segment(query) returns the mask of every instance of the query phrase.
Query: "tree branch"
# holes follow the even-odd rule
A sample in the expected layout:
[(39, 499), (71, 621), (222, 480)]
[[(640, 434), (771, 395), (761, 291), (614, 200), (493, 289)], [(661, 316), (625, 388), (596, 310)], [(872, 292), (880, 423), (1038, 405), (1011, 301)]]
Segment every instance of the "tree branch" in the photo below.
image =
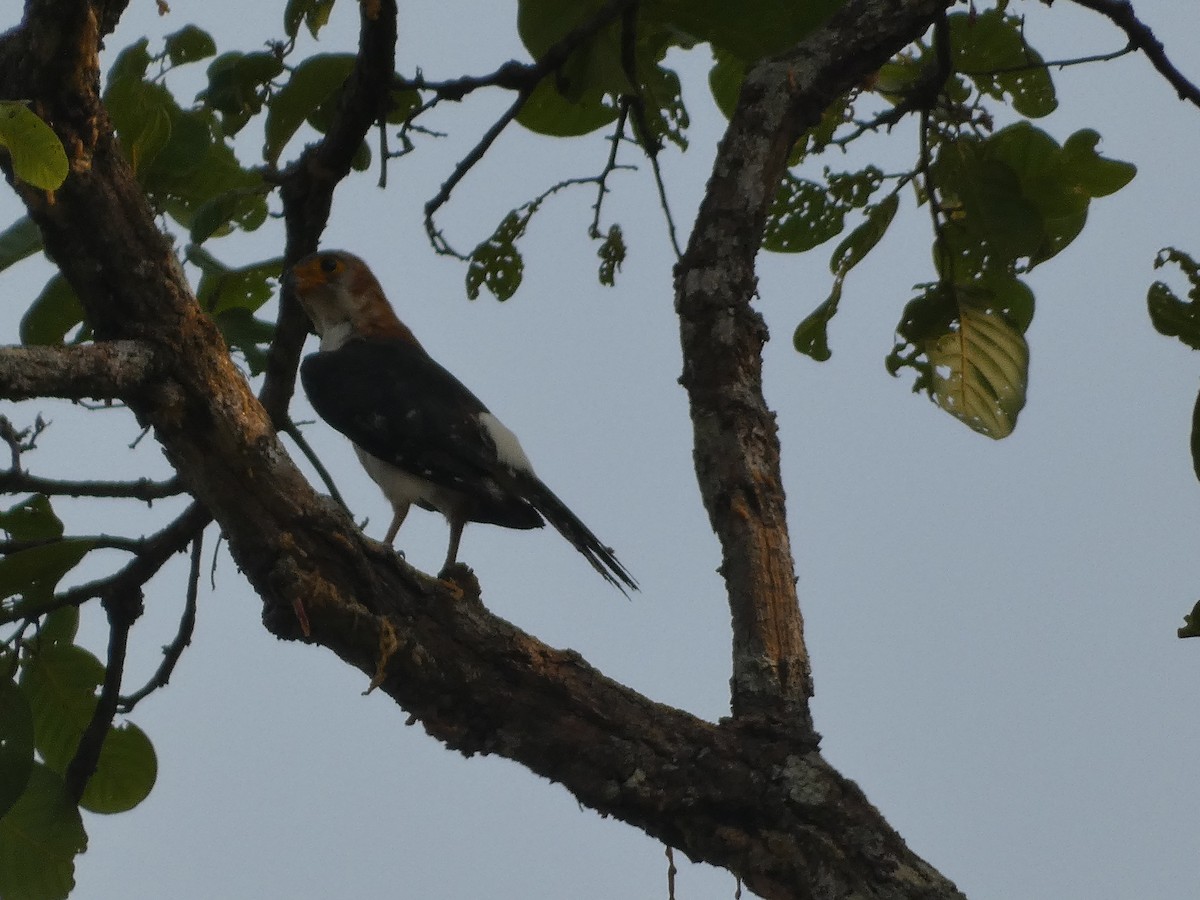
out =
[(34, 617), (67, 606), (76, 606), (98, 597), (112, 596), (141, 590), (142, 586), (150, 580), (175, 553), (179, 552), (203, 530), (212, 519), (203, 507), (193, 503), (177, 518), (165, 528), (150, 537), (140, 541), (134, 558), (116, 573), (66, 590), (55, 595), (51, 601), (36, 609), (19, 607), (6, 613), (0, 613), (0, 626), (19, 619)]
[(1137, 17), (1131, 3), (1126, 0), (1073, 0), (1076, 4), (1104, 15), (1125, 32), (1131, 44), (1144, 53), (1157, 71), (1171, 84), (1180, 99), (1200, 107), (1200, 89), (1180, 72), (1167, 56), (1164, 45), (1159, 41), (1150, 28)]
[(14, 493), (25, 492), (42, 494), (50, 496), (93, 497), (133, 499), (146, 502), (178, 495), (186, 490), (178, 476), (161, 482), (143, 478), (131, 482), (117, 482), (82, 480), (60, 480), (37, 477), (22, 471), (10, 470), (0, 472), (0, 493)]
[(127, 589), (123, 586), (103, 600), (108, 617), (110, 629), (108, 653), (104, 679), (93, 715), (64, 774), (64, 780), (69, 795), (77, 802), (81, 799), (95, 770), (117, 709), (130, 628), (143, 611), (143, 599), (140, 587)]
[(86, 398), (105, 399), (125, 398), (145, 387), (159, 370), (151, 347), (146, 343), (128, 340), (64, 347), (0, 347), (0, 397), (13, 401), (44, 397), (54, 397), (77, 400)]
[[(282, 175), (281, 194), (287, 236), (284, 257), (285, 271), (300, 258), (316, 250), (329, 216), (334, 189), (350, 173), (352, 161), (369, 129), (386, 111), (394, 69), (396, 36), (396, 0), (382, 0), (376, 3), (360, 3), (360, 26), (358, 56), (355, 65), (342, 90), (334, 117), (324, 137), (306, 150)], [(300, 352), (309, 330), (309, 322), (289, 290), (285, 288), (281, 293), (275, 336), (267, 353), (264, 380), (259, 397), (270, 417), (281, 429), (286, 424)]]
[(695, 436), (695, 461), (703, 501), (723, 549), (723, 568), (734, 624), (732, 703), (734, 716), (764, 719), (779, 727), (810, 731), (812, 724), (807, 702), (812, 686), (785, 512), (775, 420), (762, 395), (761, 348), (769, 336), (762, 318), (750, 305), (757, 286), (754, 265), (768, 213), (794, 143), (806, 129), (817, 124), (829, 103), (926, 29), (946, 8), (948, 0), (849, 2), (796, 49), (752, 67), (746, 78), (738, 103), (717, 153), (712, 175), (685, 256), (676, 269), (676, 300), (685, 365), (681, 382), (688, 391)]
[(508, 85), (519, 85), (518, 96), (506, 111), (488, 129), (468, 154), (460, 160), (451, 174), (425, 206), (425, 225), (432, 244), (440, 252), (466, 258), (451, 249), (433, 222), (433, 216), (449, 199), (453, 190), (518, 114), (540, 82), (548, 75), (562, 67), (571, 54), (619, 16), (625, 14), (636, 5), (637, 0), (609, 0), (596, 13), (549, 48), (535, 64), (514, 69), (515, 62), (504, 65), (493, 75), (500, 76), (502, 72)]
[(192, 552), (185, 604), (176, 636), (169, 645), (163, 648), (164, 659), (152, 677), (142, 688), (127, 696), (119, 696), (116, 711), (125, 714), (131, 712), (140, 701), (155, 691), (167, 685), (183, 652), (190, 644), (195, 626), (203, 540), (202, 530), (196, 536), (192, 543)]

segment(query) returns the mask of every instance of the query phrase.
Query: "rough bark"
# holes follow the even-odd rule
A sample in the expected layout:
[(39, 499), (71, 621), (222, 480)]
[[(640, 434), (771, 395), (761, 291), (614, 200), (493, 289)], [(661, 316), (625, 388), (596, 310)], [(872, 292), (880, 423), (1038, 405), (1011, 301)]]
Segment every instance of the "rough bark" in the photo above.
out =
[(0, 395), (13, 401), (41, 397), (54, 397), (66, 399), (113, 399), (135, 394), (148, 384), (158, 368), (152, 346), (133, 341), (117, 341), (70, 347), (0, 347)]
[(733, 625), (732, 709), (735, 717), (759, 719), (803, 732), (813, 728), (807, 702), (813, 691), (785, 512), (776, 424), (762, 394), (762, 348), (769, 335), (761, 316), (749, 305), (757, 287), (754, 264), (768, 212), (795, 140), (819, 121), (826, 106), (916, 36), (949, 4), (944, 0), (848, 3), (822, 28), (793, 50), (757, 65), (749, 73), (722, 142), (686, 252), (676, 270), (676, 306), (680, 319), (684, 366), (681, 382), (689, 393), (694, 433), (694, 457), (704, 505), (720, 541)]
[[(822, 760), (808, 727), (796, 731), (772, 715), (714, 724), (658, 704), (604, 677), (573, 652), (554, 650), (491, 614), (475, 599), (452, 595), (361, 534), (347, 516), (314, 492), (283, 451), (268, 415), (234, 367), (216, 328), (198, 309), (172, 251), (115, 143), (99, 94), (97, 54), (102, 10), (83, 0), (29, 0), (23, 25), (0, 42), (0, 96), (34, 98), (37, 110), (59, 133), (71, 159), (71, 173), (56, 198), (16, 185), (101, 340), (141, 340), (163, 366), (152, 383), (126, 397), (141, 422), (150, 426), (190, 490), (224, 530), (231, 554), (264, 601), (264, 622), (279, 637), (301, 639), (298, 610), (308, 622), (310, 642), (323, 645), (366, 673), (434, 736), (463, 753), (498, 753), (566, 787), (583, 803), (635, 826), (692, 856), (732, 870), (756, 893), (769, 898), (948, 898), (961, 896), (950, 882), (910, 851), (856, 787)], [(751, 130), (756, 116), (766, 116), (767, 149), (727, 139), (679, 283), (692, 393), (701, 392), (699, 431), (727, 416), (743, 443), (698, 452), (708, 506), (726, 544), (726, 576), (757, 584), (734, 607), (769, 594), (772, 611), (762, 620), (781, 629), (776, 652), (767, 629), (738, 624), (739, 633), (759, 633), (766, 688), (752, 687), (746, 696), (768, 698), (768, 709), (807, 716), (808, 675), (790, 581), (773, 424), (758, 396), (756, 351), (766, 333), (747, 303), (754, 286), (752, 263), (763, 207), (789, 139), (831, 96), (920, 33), (944, 3), (936, 0), (856, 0), (793, 54), (756, 70), (737, 120)], [(772, 534), (742, 535), (726, 519), (767, 516)], [(733, 381), (708, 385), (710, 370), (728, 360), (737, 367)], [(725, 215), (744, 222), (746, 231), (718, 221)], [(731, 460), (744, 451), (751, 464)]]

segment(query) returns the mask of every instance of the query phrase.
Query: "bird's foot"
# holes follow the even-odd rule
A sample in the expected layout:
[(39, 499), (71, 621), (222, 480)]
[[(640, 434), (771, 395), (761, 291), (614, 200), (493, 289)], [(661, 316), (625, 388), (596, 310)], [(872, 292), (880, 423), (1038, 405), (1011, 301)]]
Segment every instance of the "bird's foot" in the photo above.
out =
[(473, 570), (465, 564), (460, 562), (454, 562), (444, 567), (438, 576), (439, 580), (449, 591), (455, 595), (455, 599), (471, 602), (481, 602), (481, 587), (478, 579)]

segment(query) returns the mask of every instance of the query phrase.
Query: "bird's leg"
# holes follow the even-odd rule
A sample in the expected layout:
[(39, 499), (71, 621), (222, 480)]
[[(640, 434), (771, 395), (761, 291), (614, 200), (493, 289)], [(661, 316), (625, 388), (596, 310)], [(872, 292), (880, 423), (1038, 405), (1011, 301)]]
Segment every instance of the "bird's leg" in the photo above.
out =
[(455, 517), (450, 520), (450, 537), (446, 560), (443, 565), (442, 570), (444, 571), (456, 562), (457, 554), (463, 531), (466, 523), (465, 519)]
[(393, 519), (384, 537), (384, 543), (390, 546), (392, 545), (398, 531), (406, 517), (410, 508), (410, 504), (406, 503), (401, 505), (397, 505), (393, 507), (394, 511)]

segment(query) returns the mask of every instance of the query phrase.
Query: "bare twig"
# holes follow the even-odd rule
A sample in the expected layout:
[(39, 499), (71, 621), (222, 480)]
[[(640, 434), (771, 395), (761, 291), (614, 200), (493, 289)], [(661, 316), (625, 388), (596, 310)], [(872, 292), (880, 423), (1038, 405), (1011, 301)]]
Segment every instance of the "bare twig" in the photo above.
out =
[(1072, 0), (1077, 4), (1105, 16), (1125, 32), (1131, 43), (1144, 53), (1155, 68), (1175, 90), (1179, 98), (1200, 107), (1200, 89), (1180, 72), (1167, 56), (1164, 45), (1159, 41), (1150, 28), (1137, 17), (1131, 3), (1126, 0)]
[(145, 538), (139, 539), (127, 538), (122, 536), (101, 534), (102, 535), (74, 535), (50, 538), (25, 540), (0, 540), (0, 556), (55, 544), (65, 541), (89, 543), (94, 548), (108, 549), (137, 554), (144, 548), (147, 542)]
[(77, 606), (92, 599), (139, 589), (157, 573), (171, 556), (185, 548), (198, 532), (202, 531), (212, 518), (207, 510), (197, 503), (193, 503), (171, 523), (153, 536), (143, 540), (134, 558), (124, 567), (114, 574), (68, 589), (55, 595), (51, 600), (35, 609), (23, 608), (0, 614), (0, 625), (22, 618), (30, 618), (67, 606)]
[(542, 79), (562, 67), (573, 52), (614, 20), (636, 4), (636, 0), (609, 0), (590, 19), (574, 29), (556, 43), (533, 65), (524, 67), (511, 63), (501, 67), (492, 77), (504, 73), (510, 87), (518, 86), (518, 98), (484, 134), (474, 148), (461, 160), (433, 198), (425, 205), (426, 229), (432, 244), (438, 252), (465, 258), (450, 247), (431, 219), (439, 208), (447, 202), (454, 188), (480, 159), (508, 124), (514, 119)]
[(116, 714), (130, 628), (143, 611), (143, 598), (140, 586), (114, 585), (115, 590), (103, 600), (108, 617), (110, 630), (107, 664), (99, 698), (91, 719), (81, 738), (75, 754), (67, 767), (64, 778), (69, 795), (78, 802), (96, 768), (104, 743)]
[(120, 697), (117, 704), (117, 711), (127, 715), (145, 697), (168, 684), (173, 671), (186, 647), (190, 645), (195, 625), (202, 550), (203, 532), (199, 532), (192, 544), (190, 570), (184, 608), (177, 633), (171, 643), (163, 648), (164, 659), (150, 680), (140, 689), (132, 694)]
[(19, 470), (0, 472), (0, 492), (6, 493), (29, 492), (52, 496), (95, 497), (133, 499), (147, 502), (181, 494), (184, 490), (183, 484), (177, 476), (164, 481), (159, 481), (143, 478), (130, 482), (56, 480), (34, 476)]
[(620, 143), (623, 138), (624, 130), (628, 115), (628, 102), (621, 102), (619, 114), (612, 134), (609, 139), (611, 145), (608, 158), (597, 182), (598, 187), (596, 201), (593, 206), (594, 215), (589, 228), (589, 236), (596, 239), (601, 238), (600, 221), (604, 197), (608, 192), (607, 181), (610, 174), (620, 168), (633, 168), (624, 166), (618, 167), (616, 162)]
[(294, 421), (289, 421), (281, 431), (286, 434), (294, 441), (305, 457), (317, 472), (322, 481), (335, 501), (349, 513), (349, 508), (338, 490), (330, 473), (305, 438), (297, 425)]
[(999, 67), (992, 69), (976, 71), (970, 70), (959, 70), (960, 74), (970, 77), (982, 77), (1041, 69), (1063, 69), (1075, 66), (1099, 62), (1110, 61), (1137, 51), (1138, 47), (1132, 41), (1124, 47), (1115, 51), (1071, 58)]

